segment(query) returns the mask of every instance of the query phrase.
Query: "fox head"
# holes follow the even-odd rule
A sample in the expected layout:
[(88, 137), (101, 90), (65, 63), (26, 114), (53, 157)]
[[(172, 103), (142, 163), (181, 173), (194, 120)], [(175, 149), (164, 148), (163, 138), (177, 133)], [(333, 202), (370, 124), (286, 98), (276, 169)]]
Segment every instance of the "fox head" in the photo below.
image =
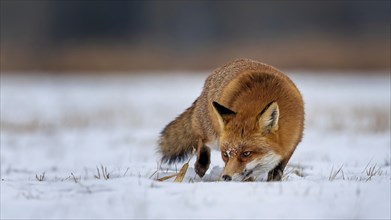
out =
[(219, 143), (222, 159), (226, 163), (222, 174), (222, 180), (227, 181), (244, 181), (256, 178), (262, 174), (267, 173), (276, 167), (281, 162), (281, 156), (276, 153), (273, 150), (277, 144), (275, 134), (278, 129), (279, 109), (277, 102), (271, 102), (262, 110), (260, 110), (258, 115), (252, 117), (240, 112), (237, 113), (226, 107), (214, 101), (213, 106), (221, 128)]

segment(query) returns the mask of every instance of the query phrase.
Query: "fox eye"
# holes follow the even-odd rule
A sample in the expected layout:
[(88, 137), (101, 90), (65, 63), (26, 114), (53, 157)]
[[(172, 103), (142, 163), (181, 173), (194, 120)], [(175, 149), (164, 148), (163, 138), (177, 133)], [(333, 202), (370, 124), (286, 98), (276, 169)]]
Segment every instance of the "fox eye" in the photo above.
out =
[(249, 157), (251, 155), (251, 151), (246, 151), (245, 153), (244, 151), (241, 155), (241, 157)]
[(227, 152), (224, 152), (223, 155), (224, 158), (227, 158), (228, 156)]

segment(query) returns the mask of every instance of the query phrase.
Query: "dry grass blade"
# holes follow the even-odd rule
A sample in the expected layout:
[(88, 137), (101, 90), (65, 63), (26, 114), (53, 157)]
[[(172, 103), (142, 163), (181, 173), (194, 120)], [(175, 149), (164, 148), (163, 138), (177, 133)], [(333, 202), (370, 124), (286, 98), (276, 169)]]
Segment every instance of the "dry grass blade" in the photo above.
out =
[[(191, 156), (188, 161), (188, 162), (184, 164), (177, 175), (177, 176), (174, 181), (175, 182), (182, 182), (185, 176), (189, 166), (189, 163), (193, 156)], [(192, 154), (194, 155), (196, 151), (196, 150), (193, 146)]]
[(156, 173), (157, 175), (158, 170), (154, 171), (150, 177), (149, 176), (150, 180)]
[(184, 178), (186, 173), (189, 166), (189, 162), (188, 162), (184, 164), (177, 175), (177, 176), (174, 181), (175, 182), (182, 182)]
[(107, 167), (103, 167), (103, 165), (101, 165), (102, 173), (103, 176), (105, 180), (107, 180), (111, 177), (108, 175), (110, 175), (107, 170)]
[(178, 175), (179, 174), (175, 174), (167, 176), (157, 179), (159, 181), (164, 181), (174, 177)]
[(329, 180), (330, 181), (331, 181), (335, 180), (336, 176), (340, 173), (343, 167), (343, 164), (337, 171), (333, 173), (333, 167), (330, 173)]
[(75, 183), (78, 183), (78, 179), (75, 177), (73, 173), (71, 173), (71, 177), (72, 176)]
[(129, 167), (128, 167), (123, 175), (124, 177), (126, 175), (129, 170)]
[(157, 179), (159, 181), (164, 181), (174, 177), (176, 177), (173, 182), (182, 182), (184, 178), (186, 173), (189, 166), (189, 162), (188, 162), (184, 164), (178, 173), (167, 176)]
[[(183, 165), (178, 173), (164, 177), (157, 179), (159, 181), (164, 181), (173, 177), (176, 177), (173, 182), (182, 182), (185, 176), (189, 166), (189, 163), (192, 158), (191, 156), (188, 161), (188, 162)], [(192, 155), (193, 154), (196, 152), (196, 149), (193, 147)]]
[(94, 176), (96, 179), (100, 179), (101, 175), (100, 174), (99, 168), (97, 167), (96, 166), (97, 172), (98, 175), (94, 175)]

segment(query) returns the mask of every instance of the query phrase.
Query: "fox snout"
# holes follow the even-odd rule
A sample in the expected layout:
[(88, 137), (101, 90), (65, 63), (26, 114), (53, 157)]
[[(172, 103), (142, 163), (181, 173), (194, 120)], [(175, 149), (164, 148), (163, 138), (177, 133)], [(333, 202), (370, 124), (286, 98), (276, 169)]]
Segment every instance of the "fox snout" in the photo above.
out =
[(227, 162), (224, 168), (221, 178), (222, 181), (243, 181), (247, 175), (248, 174), (246, 173), (251, 174), (246, 171), (245, 163), (239, 162), (241, 161), (236, 160), (236, 158), (233, 158)]
[(248, 181), (255, 180), (259, 176), (263, 174), (267, 173), (271, 171), (279, 164), (281, 160), (281, 156), (278, 155), (272, 152), (269, 152), (260, 158), (256, 158), (247, 163), (244, 163), (234, 159), (232, 159), (227, 162), (222, 174), (221, 179), (223, 181)]
[(248, 176), (250, 175), (234, 174), (235, 175), (224, 174), (226, 175), (222, 175), (221, 180), (222, 181), (227, 181), (225, 182), (234, 181), (245, 181), (249, 179), (254, 179)]
[(230, 174), (223, 174), (221, 177), (221, 181), (227, 181), (225, 182), (234, 181), (246, 181), (254, 178), (251, 175), (253, 174), (253, 170), (246, 170), (246, 169), (242, 172)]
[(229, 175), (223, 175), (222, 178), (223, 181), (231, 181), (232, 179), (233, 178)]

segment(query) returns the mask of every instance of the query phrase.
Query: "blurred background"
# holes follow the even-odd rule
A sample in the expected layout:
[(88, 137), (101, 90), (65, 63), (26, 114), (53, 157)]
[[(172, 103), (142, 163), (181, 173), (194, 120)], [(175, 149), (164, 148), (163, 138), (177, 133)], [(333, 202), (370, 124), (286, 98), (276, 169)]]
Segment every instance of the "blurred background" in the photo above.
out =
[(372, 70), (390, 70), (390, 1), (292, 1), (225, 1), (221, 2), (195, 1), (30, 1), (13, 1), (1, 0), (1, 72), (18, 72), (45, 71), (52, 73), (69, 72), (85, 72), (104, 73), (109, 71), (128, 72), (143, 70), (208, 70), (213, 69), (231, 60), (239, 58), (250, 58), (264, 62), (283, 69), (340, 69), (358, 72)]

